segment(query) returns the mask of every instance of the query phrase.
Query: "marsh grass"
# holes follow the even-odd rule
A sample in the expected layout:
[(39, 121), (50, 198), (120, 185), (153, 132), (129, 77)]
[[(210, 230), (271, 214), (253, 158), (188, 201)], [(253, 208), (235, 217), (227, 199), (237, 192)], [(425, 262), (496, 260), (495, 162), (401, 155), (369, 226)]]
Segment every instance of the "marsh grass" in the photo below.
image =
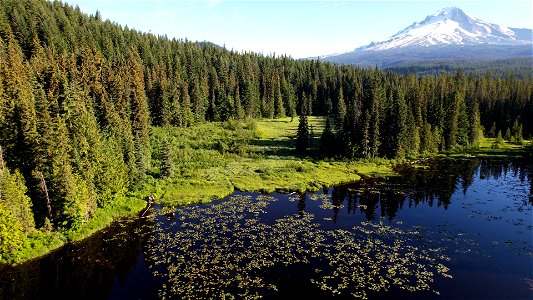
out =
[(515, 142), (511, 142), (503, 140), (498, 142), (496, 138), (484, 138), (478, 147), (472, 148), (441, 154), (441, 156), (464, 157), (469, 157), (473, 156), (480, 157), (492, 157), (496, 158), (501, 157), (507, 157), (511, 156), (516, 157), (523, 157), (527, 155), (530, 148), (533, 144), (533, 140), (524, 140), (520, 143)]
[[(325, 122), (324, 118), (310, 116), (309, 120), (312, 136), (310, 156), (306, 157), (296, 156), (294, 152), (294, 141), (298, 121), (287, 118), (240, 122), (207, 123), (188, 128), (152, 128), (152, 139), (154, 164), (151, 171), (152, 177), (138, 187), (138, 192), (146, 194), (154, 194), (159, 203), (178, 205), (196, 202), (204, 202), (231, 194), (234, 190), (265, 193), (280, 192), (295, 192), (316, 191), (325, 187), (359, 180), (363, 176), (388, 176), (394, 174), (392, 167), (395, 162), (388, 160), (327, 161), (314, 159), (314, 155), (320, 145), (320, 138)], [(161, 177), (161, 165), (170, 162), (163, 162), (162, 148), (164, 143), (172, 144), (172, 159), (170, 163), (175, 175), (171, 177)]]

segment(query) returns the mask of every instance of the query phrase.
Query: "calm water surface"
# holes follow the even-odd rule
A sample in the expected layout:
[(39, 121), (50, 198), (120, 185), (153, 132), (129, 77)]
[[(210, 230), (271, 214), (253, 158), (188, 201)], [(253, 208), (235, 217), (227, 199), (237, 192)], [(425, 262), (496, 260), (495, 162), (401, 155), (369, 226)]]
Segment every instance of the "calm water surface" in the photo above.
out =
[(179, 208), (175, 212), (165, 213), (157, 206), (151, 217), (122, 221), (78, 244), (68, 245), (44, 258), (15, 267), (0, 267), (0, 299), (110, 299), (205, 298), (222, 297), (251, 298), (259, 296), (269, 299), (292, 297), (305, 297), (310, 299), (367, 297), (371, 299), (533, 299), (533, 165), (519, 160), (491, 160), (465, 159), (428, 161), (429, 168), (400, 167), (401, 176), (383, 180), (367, 179), (357, 183), (328, 189), (315, 194), (296, 195), (236, 193), (226, 199), (206, 205), (195, 205)]

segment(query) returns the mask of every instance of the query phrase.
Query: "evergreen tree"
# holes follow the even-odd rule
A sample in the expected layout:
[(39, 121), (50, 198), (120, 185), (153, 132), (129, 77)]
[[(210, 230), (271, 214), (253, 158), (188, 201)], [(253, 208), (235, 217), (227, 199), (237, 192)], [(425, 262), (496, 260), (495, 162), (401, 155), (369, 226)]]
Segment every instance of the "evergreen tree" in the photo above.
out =
[(344, 98), (343, 91), (342, 87), (341, 86), (338, 93), (336, 115), (336, 127), (338, 132), (342, 129), (343, 123), (344, 122), (347, 111), (347, 110)]
[(496, 141), (495, 140), (496, 146), (498, 146), (499, 148), (499, 146), (503, 145), (504, 142), (501, 131), (500, 129), (497, 134)]
[(384, 101), (385, 97), (384, 92), (382, 88), (378, 88), (374, 93), (374, 97), (373, 97), (371, 106), (370, 115), (370, 129), (369, 133), (370, 149), (369, 147), (370, 154), (370, 158), (378, 158), (378, 150), (380, 146), (380, 109), (379, 105)]
[(362, 139), (361, 146), (361, 155), (362, 157), (367, 159), (371, 158), (372, 153), (371, 148), (371, 143), (370, 138), (371, 140), (370, 131), (370, 125), (371, 119), (369, 111), (365, 111), (363, 127)]
[(511, 140), (516, 143), (523, 143), (522, 126), (522, 124), (519, 124), (518, 120), (515, 120), (514, 124), (513, 122), (511, 137), (512, 136)]
[(131, 118), (132, 122), (132, 132), (134, 137), (135, 155), (138, 179), (143, 179), (150, 166), (150, 160), (151, 158), (149, 140), (148, 123), (149, 118), (147, 100), (144, 88), (144, 77), (140, 58), (136, 50), (132, 48), (128, 53), (129, 57), (130, 67), (131, 92), (130, 97), (132, 112)]
[(295, 117), (296, 115), (296, 106), (295, 93), (291, 84), (286, 80), (284, 76), (282, 76), (281, 79), (281, 85), (283, 100), (286, 106), (286, 114), (291, 117), (291, 119)]
[(0, 202), (0, 260), (8, 259), (10, 255), (12, 255), (18, 251), (22, 246), (26, 238), (23, 230), (22, 225), (15, 220), (10, 212), (4, 206), (2, 202)]
[(320, 153), (328, 157), (334, 156), (337, 148), (336, 145), (336, 140), (331, 123), (329, 118), (326, 118), (326, 124), (321, 136)]
[(239, 90), (239, 86), (237, 85), (235, 89), (234, 95), (235, 109), (234, 107), (235, 113), (235, 118), (238, 120), (242, 120), (244, 117), (244, 111), (242, 106), (240, 94)]
[(507, 128), (505, 132), (505, 140), (509, 142), (511, 141), (512, 137), (510, 128)]
[(299, 117), (299, 123), (297, 132), (296, 149), (297, 154), (305, 154), (309, 148), (311, 136), (310, 135), (308, 121), (306, 113), (308, 112), (308, 99), (304, 91), (302, 95), (301, 106), (301, 113)]
[(164, 177), (173, 177), (174, 175), (174, 162), (172, 152), (172, 146), (168, 140), (165, 140), (162, 145), (161, 150), (161, 175)]
[(274, 116), (277, 118), (281, 118), (285, 117), (285, 109), (283, 101), (283, 96), (281, 92), (281, 86), (279, 78), (280, 77), (276, 74), (275, 80), (274, 83), (274, 109), (275, 107)]
[(310, 137), (308, 121), (307, 117), (304, 113), (299, 116), (299, 122), (297, 134), (296, 147), (296, 152), (299, 154), (303, 154), (307, 153), (308, 150), (310, 145)]
[(19, 225), (8, 225), (17, 227), (25, 233), (30, 233), (35, 229), (35, 225), (31, 208), (31, 199), (26, 195), (27, 190), (24, 179), (19, 171), (17, 170), (12, 174), (5, 164), (3, 158), (2, 148), (0, 146), (0, 206), (11, 216), (4, 221), (10, 220), (17, 223)]
[(408, 133), (407, 129), (408, 111), (407, 104), (406, 106), (404, 95), (402, 92), (398, 92), (395, 100), (394, 101), (393, 110), (391, 116), (392, 119), (389, 126), (392, 126), (392, 146), (393, 150), (392, 155), (393, 157), (402, 158), (406, 155), (407, 149), (409, 148), (408, 141)]

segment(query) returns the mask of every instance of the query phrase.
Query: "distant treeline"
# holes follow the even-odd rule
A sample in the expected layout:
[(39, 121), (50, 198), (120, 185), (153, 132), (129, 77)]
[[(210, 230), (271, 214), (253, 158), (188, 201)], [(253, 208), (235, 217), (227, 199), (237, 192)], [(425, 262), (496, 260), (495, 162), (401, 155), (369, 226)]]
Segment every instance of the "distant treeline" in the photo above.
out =
[(109, 206), (146, 177), (151, 167), (150, 126), (190, 126), (198, 122), (253, 118), (271, 118), (309, 114), (330, 116), (332, 137), (341, 141), (341, 155), (359, 157), (397, 156), (477, 145), (484, 128), (486, 134), (522, 128), (523, 135), (528, 136), (533, 132), (532, 80), (512, 77), (475, 77), (462, 74), (435, 76), (400, 75), (373, 69), (362, 69), (310, 60), (298, 60), (231, 51), (208, 43), (196, 43), (138, 32), (101, 19), (99, 12), (91, 16), (58, 1), (32, 0), (0, 0), (0, 254), (16, 251), (26, 236), (39, 228), (62, 231), (78, 228), (95, 214), (98, 208)]
[(480, 76), (487, 75), (501, 77), (511, 77), (525, 79), (533, 77), (533, 56), (521, 57), (502, 59), (496, 59), (490, 60), (486, 59), (476, 60), (466, 60), (462, 59), (456, 60), (445, 60), (410, 62), (406, 62), (385, 68), (385, 71), (390, 71), (402, 74), (416, 73), (420, 75), (439, 75), (443, 73), (451, 73), (459, 71), (470, 74), (471, 73)]

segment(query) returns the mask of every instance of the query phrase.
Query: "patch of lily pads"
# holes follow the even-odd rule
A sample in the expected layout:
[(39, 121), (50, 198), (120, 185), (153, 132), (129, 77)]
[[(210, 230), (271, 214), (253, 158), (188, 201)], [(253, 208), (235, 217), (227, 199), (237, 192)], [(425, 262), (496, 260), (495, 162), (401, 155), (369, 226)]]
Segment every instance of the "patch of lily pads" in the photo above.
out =
[[(253, 299), (275, 294), (278, 288), (275, 281), (265, 274), (274, 268), (283, 268), (304, 264), (311, 265), (315, 271), (310, 280), (316, 287), (333, 295), (351, 295), (355, 298), (366, 299), (372, 293), (386, 291), (394, 287), (412, 292), (421, 291), (436, 291), (432, 286), (436, 276), (451, 277), (446, 263), (450, 260), (444, 253), (443, 247), (419, 247), (420, 235), (417, 228), (402, 229), (377, 222), (363, 222), (349, 230), (335, 229), (323, 229), (313, 214), (305, 213), (285, 216), (269, 224), (260, 217), (267, 214), (269, 205), (278, 199), (269, 196), (261, 195), (254, 198), (250, 196), (237, 196), (220, 203), (202, 206), (190, 206), (178, 208), (173, 219), (168, 222), (156, 222), (155, 232), (150, 238), (146, 256), (151, 272), (164, 283), (159, 290), (159, 297), (183, 299), (226, 298)], [(325, 207), (329, 202), (322, 198)], [(426, 245), (431, 245), (431, 241), (424, 241)]]

